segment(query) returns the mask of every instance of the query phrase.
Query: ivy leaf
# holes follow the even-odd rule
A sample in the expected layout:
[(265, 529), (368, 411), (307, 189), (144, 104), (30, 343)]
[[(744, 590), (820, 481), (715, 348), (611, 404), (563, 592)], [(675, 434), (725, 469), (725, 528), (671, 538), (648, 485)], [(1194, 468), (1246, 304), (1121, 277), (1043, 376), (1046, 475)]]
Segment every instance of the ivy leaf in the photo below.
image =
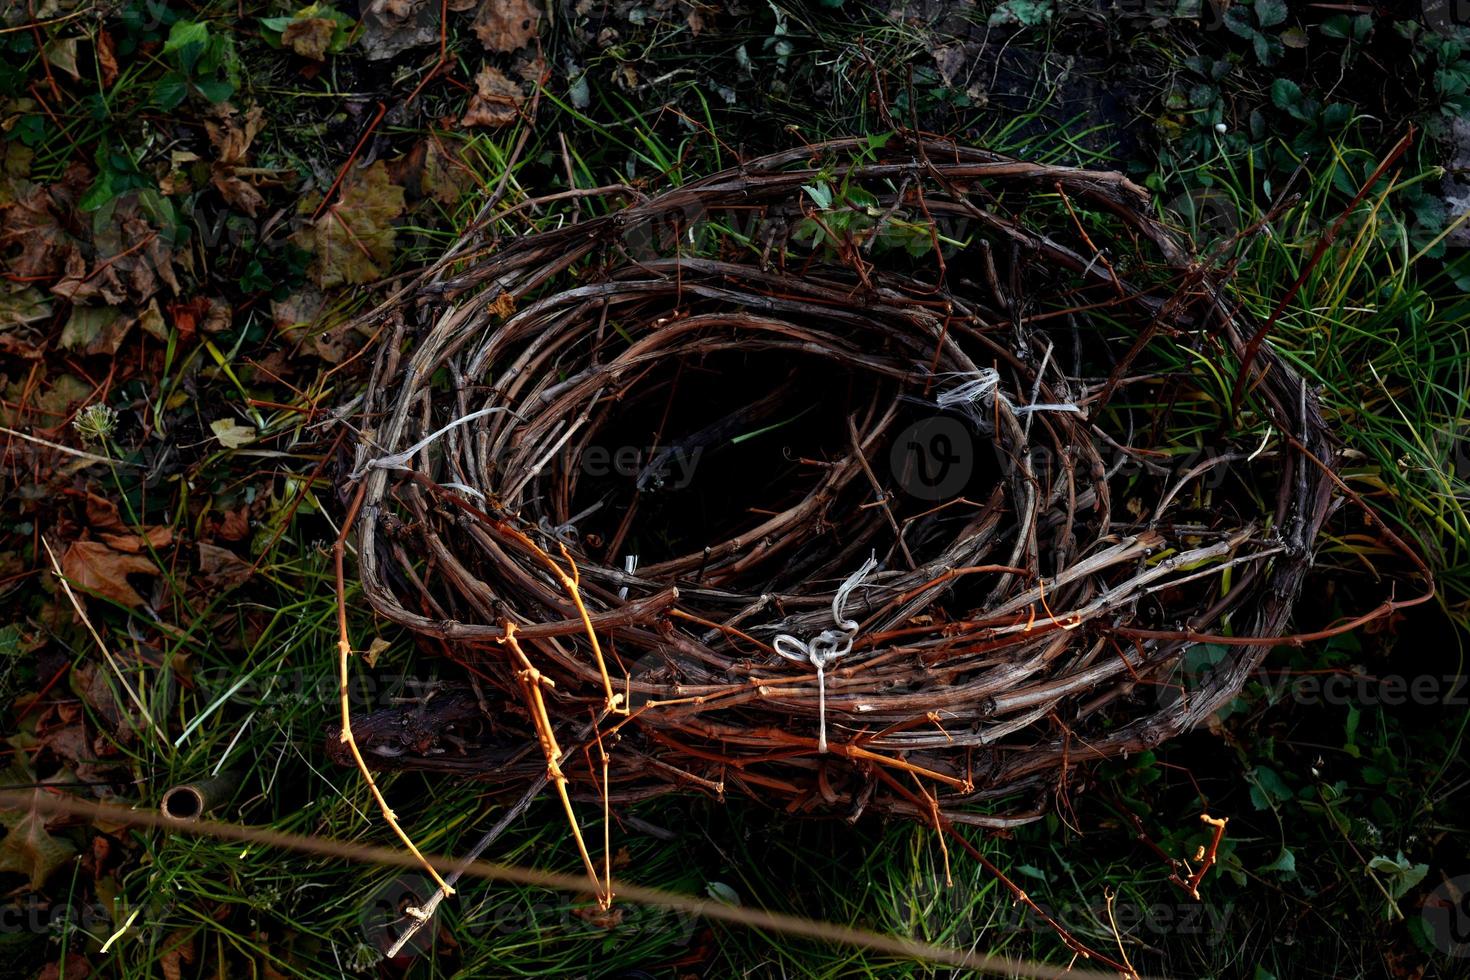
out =
[(75, 855), (76, 849), (70, 842), (53, 837), (45, 830), (45, 821), (34, 809), (13, 825), (0, 845), (0, 871), (21, 873), (28, 876), (32, 890), (40, 889), (51, 874)]

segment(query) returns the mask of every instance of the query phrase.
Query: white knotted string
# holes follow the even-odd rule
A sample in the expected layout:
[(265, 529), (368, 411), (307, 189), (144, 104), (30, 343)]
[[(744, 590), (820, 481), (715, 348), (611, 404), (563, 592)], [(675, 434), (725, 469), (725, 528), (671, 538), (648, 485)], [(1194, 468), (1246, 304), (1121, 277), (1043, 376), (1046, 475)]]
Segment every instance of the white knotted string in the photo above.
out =
[(934, 403), (941, 409), (954, 409), (962, 412), (983, 429), (988, 428), (990, 409), (996, 398), (1001, 399), (1013, 415), (1022, 416), (1041, 411), (1080, 412), (1080, 407), (1071, 403), (1039, 403), (1035, 400), (1039, 394), (1039, 379), (1030, 404), (1017, 406), (999, 389), (1000, 375), (994, 368), (981, 368), (973, 372), (956, 373), (947, 376), (967, 379), (951, 389), (938, 394)]
[(832, 615), (838, 629), (826, 629), (807, 643), (790, 634), (778, 634), (773, 641), (773, 647), (780, 656), (795, 662), (808, 662), (815, 668), (819, 687), (819, 753), (827, 753), (828, 747), (825, 720), (825, 669), (831, 663), (850, 652), (860, 624), (856, 621), (845, 618), (845, 606), (849, 596), (878, 565), (874, 553), (859, 569), (845, 580), (835, 594), (832, 604)]
[(401, 452), (388, 454), (369, 461), (352, 475), (358, 478), (370, 469), (408, 469), (410, 462), (415, 455), (453, 429), (474, 420), (494, 413), (512, 411), (508, 407), (496, 406), (477, 410), (450, 422)]

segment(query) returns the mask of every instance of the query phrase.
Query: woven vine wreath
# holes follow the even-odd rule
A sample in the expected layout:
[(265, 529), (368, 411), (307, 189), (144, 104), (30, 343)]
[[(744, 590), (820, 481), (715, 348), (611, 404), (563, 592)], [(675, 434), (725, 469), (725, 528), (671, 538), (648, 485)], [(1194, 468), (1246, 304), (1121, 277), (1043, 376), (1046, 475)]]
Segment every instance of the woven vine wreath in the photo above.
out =
[(898, 134), (886, 141), (844, 139), (766, 157), (654, 196), (616, 186), (504, 209), (369, 318), (383, 334), (348, 491), (362, 491), (357, 561), (370, 604), (464, 666), (464, 678), (415, 708), (365, 714), (353, 728), (373, 765), (457, 772), (522, 786), (543, 772), (553, 743), (574, 796), (624, 802), (672, 790), (744, 794), (798, 811), (885, 812), (998, 826), (1031, 818), (1098, 760), (1151, 747), (1194, 726), (1235, 695), (1285, 627), (1332, 496), (1332, 449), (1312, 390), (1256, 335), (1261, 326), (1221, 292), (1219, 271), (1193, 255), (1150, 211), (1145, 193), (1119, 174), (1022, 162), (950, 143)]

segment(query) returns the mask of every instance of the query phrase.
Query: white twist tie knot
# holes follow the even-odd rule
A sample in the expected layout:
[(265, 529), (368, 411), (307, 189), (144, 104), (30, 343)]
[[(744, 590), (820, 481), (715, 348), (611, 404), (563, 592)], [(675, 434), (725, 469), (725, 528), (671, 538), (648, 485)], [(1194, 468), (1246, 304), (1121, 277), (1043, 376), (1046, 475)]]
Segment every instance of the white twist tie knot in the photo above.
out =
[(848, 597), (877, 567), (876, 555), (872, 554), (861, 567), (844, 581), (835, 594), (832, 604), (832, 617), (838, 629), (826, 629), (809, 641), (803, 641), (790, 634), (778, 634), (773, 641), (773, 647), (780, 656), (794, 662), (808, 662), (815, 668), (819, 687), (819, 729), (818, 752), (825, 754), (828, 750), (825, 717), (825, 671), (827, 666), (851, 651), (859, 626), (857, 621), (845, 618), (845, 608)]

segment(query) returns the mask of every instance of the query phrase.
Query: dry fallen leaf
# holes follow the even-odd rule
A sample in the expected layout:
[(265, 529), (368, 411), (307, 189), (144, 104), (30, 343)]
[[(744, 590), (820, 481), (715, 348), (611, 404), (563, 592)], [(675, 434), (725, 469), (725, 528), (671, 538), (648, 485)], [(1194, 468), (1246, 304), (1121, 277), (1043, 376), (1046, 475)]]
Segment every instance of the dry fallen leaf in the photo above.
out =
[(381, 60), (393, 57), (413, 47), (423, 46), (436, 42), (439, 36), (438, 14), (439, 5), (428, 0), (371, 0), (363, 10), (363, 32), (359, 43), (360, 49), (368, 60)]
[(115, 533), (101, 532), (100, 539), (114, 550), (130, 554), (139, 554), (149, 547), (156, 550), (168, 547), (173, 542), (173, 532), (170, 527), (159, 525), (145, 529), (142, 535), (127, 533)]
[(178, 929), (165, 940), (165, 949), (159, 959), (160, 967), (164, 980), (181, 980), (183, 974), (182, 965), (194, 963), (196, 957), (193, 933)]
[(475, 88), (464, 116), (459, 123), (464, 126), (483, 126), (496, 127), (509, 124), (517, 118), (524, 94), (520, 86), (494, 67), (484, 67), (475, 77)]
[(375, 668), (378, 658), (391, 647), (390, 642), (380, 637), (375, 637), (371, 642), (367, 651), (362, 654), (362, 658), (366, 666), (370, 669)]
[(211, 166), (211, 183), (227, 201), (251, 217), (264, 205), (264, 198), (254, 185), (241, 177), (237, 171), (248, 165), (248, 152), (252, 142), (265, 125), (262, 107), (255, 106), (241, 116), (232, 109), (223, 111), (219, 122), (206, 120), (205, 125), (209, 139), (215, 148), (217, 159)]
[(0, 252), (14, 245), (20, 246), (20, 252), (8, 260), (9, 272), (20, 281), (31, 281), (54, 277), (63, 271), (68, 257), (78, 248), (78, 243), (66, 229), (75, 211), (76, 203), (92, 179), (81, 163), (73, 163), (60, 182), (42, 186), (15, 180), (13, 202), (0, 207)]
[(241, 425), (229, 418), (222, 418), (210, 422), (210, 429), (218, 440), (225, 448), (232, 449), (239, 448), (255, 441), (257, 437), (257, 433), (254, 427)]
[(81, 76), (77, 66), (77, 54), (79, 38), (69, 38), (53, 40), (45, 46), (44, 51), (45, 56), (51, 67), (60, 69), (71, 76), (73, 80), (80, 80)]
[(101, 80), (104, 87), (111, 87), (118, 77), (119, 71), (115, 50), (115, 43), (110, 33), (105, 30), (99, 30), (94, 41), (95, 49), (101, 75)]
[(316, 61), (325, 61), (327, 49), (330, 45), (337, 27), (336, 22), (328, 18), (300, 17), (291, 21), (283, 30), (281, 38), (282, 44), (298, 54)]
[(247, 537), (250, 531), (250, 505), (242, 505), (237, 510), (226, 510), (216, 530), (217, 536), (223, 540), (235, 542), (243, 540)]
[[(292, 236), (292, 242), (315, 256), (308, 273), (320, 287), (367, 283), (380, 278), (391, 260), (395, 244), (395, 230), (392, 223), (404, 210), (404, 189), (390, 181), (385, 161), (379, 160), (366, 169), (352, 171), (343, 183), (340, 197), (315, 220)], [(303, 210), (310, 212), (311, 202), (303, 201)]]
[(540, 11), (527, 0), (482, 0), (472, 28), (486, 50), (507, 53), (523, 48), (537, 36), (539, 24)]
[(27, 874), (32, 890), (40, 889), (50, 875), (77, 853), (75, 847), (66, 840), (53, 837), (46, 831), (44, 819), (33, 808), (14, 824), (0, 845), (0, 871)]
[(117, 552), (100, 541), (81, 540), (72, 542), (61, 560), (63, 574), (73, 584), (130, 608), (144, 605), (144, 599), (128, 582), (127, 576), (133, 574), (158, 575), (158, 569), (151, 560), (141, 555)]
[(478, 178), (469, 165), (457, 155), (460, 144), (447, 137), (432, 135), (414, 146), (407, 154), (390, 164), (394, 168), (395, 179), (404, 184), (412, 196), (430, 198), (444, 204), (456, 204), (465, 193), (477, 186)]
[(198, 549), (201, 577), (199, 584), (204, 590), (212, 594), (234, 588), (249, 579), (254, 572), (250, 563), (245, 561), (226, 548), (205, 542), (199, 542)]
[(180, 288), (173, 266), (173, 253), (165, 238), (139, 213), (140, 202), (135, 195), (126, 195), (112, 204), (108, 221), (99, 225), (94, 221), (92, 239), (85, 249), (77, 248), (67, 252), (63, 278), (50, 288), (53, 293), (75, 302), (99, 301), (106, 304), (143, 303), (157, 292), (162, 283), (176, 295)]
[(62, 331), (59, 343), (63, 349), (78, 351), (86, 355), (115, 354), (138, 318), (114, 307), (93, 307), (73, 306), (70, 316)]
[(49, 322), (52, 312), (51, 304), (43, 294), (33, 286), (15, 287), (0, 286), (0, 352), (28, 359), (39, 359), (48, 347)]
[(91, 974), (91, 967), (83, 955), (73, 952), (68, 952), (64, 960), (47, 964), (36, 976), (34, 980), (59, 980), (63, 977), (67, 980), (86, 980)]

